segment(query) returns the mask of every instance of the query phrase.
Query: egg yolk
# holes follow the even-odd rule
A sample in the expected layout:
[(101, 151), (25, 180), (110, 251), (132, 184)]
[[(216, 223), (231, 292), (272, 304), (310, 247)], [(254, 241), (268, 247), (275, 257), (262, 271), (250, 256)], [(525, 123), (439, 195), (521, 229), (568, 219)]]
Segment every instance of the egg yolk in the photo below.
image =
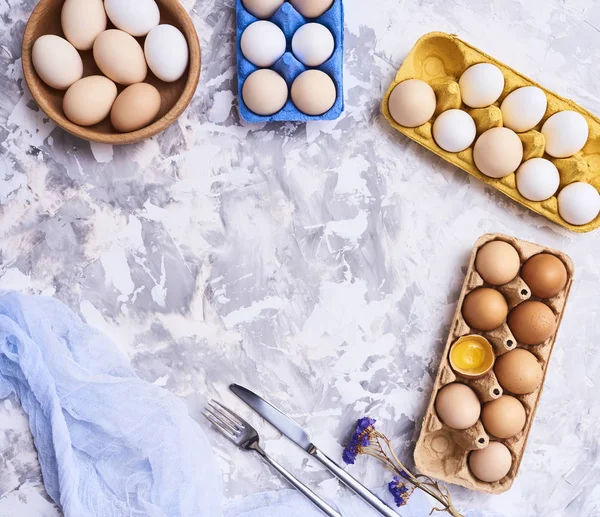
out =
[(452, 350), (452, 362), (456, 368), (463, 370), (476, 370), (480, 369), (485, 365), (487, 353), (483, 345), (475, 340), (467, 340), (457, 344)]

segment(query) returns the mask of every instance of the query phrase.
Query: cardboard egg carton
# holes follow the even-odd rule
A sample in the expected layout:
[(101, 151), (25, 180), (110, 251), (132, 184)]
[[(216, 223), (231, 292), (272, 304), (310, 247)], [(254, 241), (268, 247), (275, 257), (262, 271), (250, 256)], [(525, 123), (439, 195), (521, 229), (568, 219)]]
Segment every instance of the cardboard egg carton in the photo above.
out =
[[(435, 382), (431, 399), (426, 412), (414, 455), (416, 466), (421, 473), (474, 490), (497, 494), (504, 492), (511, 487), (518, 472), (531, 427), (540, 398), (549, 360), (553, 349), (573, 280), (574, 267), (570, 258), (564, 253), (502, 234), (486, 234), (476, 241), (470, 260), (466, 277)], [(461, 382), (472, 388), (483, 403), (499, 398), (504, 392), (497, 379), (493, 369), (484, 377), (474, 380), (462, 377), (451, 369), (449, 358), (450, 348), (461, 336), (477, 334), (489, 339), (497, 357), (518, 347), (528, 350), (539, 360), (543, 371), (543, 381), (536, 390), (526, 395), (517, 395), (507, 392), (522, 402), (526, 411), (526, 422), (522, 432), (509, 439), (498, 439), (487, 434), (481, 420), (469, 429), (463, 431), (450, 428), (441, 422), (436, 413), (435, 400), (440, 389), (453, 382)], [(469, 328), (462, 315), (462, 308), (465, 297), (473, 290), (482, 286), (494, 288), (504, 295), (511, 310), (525, 300), (539, 300), (548, 305), (556, 315), (557, 323), (555, 334), (542, 344), (533, 346), (518, 345), (506, 322), (499, 328), (489, 332), (483, 332)], [(532, 256), (545, 252), (556, 256), (565, 264), (568, 274), (568, 280), (564, 290), (554, 298), (541, 300), (532, 296), (529, 288), (520, 276), (504, 286), (491, 286), (485, 283), (474, 267), (477, 251), (485, 244), (495, 240), (502, 240), (511, 244), (519, 253), (522, 265)], [(511, 453), (513, 461), (510, 471), (502, 480), (492, 483), (481, 482), (471, 473), (468, 466), (469, 451), (486, 448), (491, 440), (500, 442), (507, 446)]]
[[(532, 130), (517, 134), (523, 143), (524, 153), (523, 160), (543, 157), (554, 163), (559, 170), (561, 180), (559, 190), (572, 182), (585, 181), (600, 190), (600, 175), (596, 169), (600, 164), (600, 119), (570, 100), (556, 94), (455, 36), (440, 32), (432, 32), (421, 37), (410, 52), (389, 88), (382, 103), (383, 114), (394, 128), (444, 159), (490, 185), (524, 206), (562, 226), (576, 232), (588, 232), (600, 228), (600, 214), (594, 221), (582, 226), (571, 225), (561, 218), (558, 211), (558, 203), (556, 195), (541, 203), (528, 200), (517, 191), (515, 173), (501, 179), (490, 178), (480, 172), (474, 164), (473, 155), (473, 146), (459, 153), (449, 153), (437, 145), (432, 136), (433, 121), (441, 113), (450, 109), (462, 109), (473, 117), (477, 130), (477, 137), (489, 129), (504, 125), (500, 105), (507, 95), (520, 87), (537, 86), (543, 90), (548, 100), (548, 106), (542, 121)], [(395, 122), (388, 109), (388, 99), (397, 84), (408, 79), (420, 79), (431, 85), (436, 95), (437, 103), (433, 119), (416, 128), (406, 128)], [(576, 111), (586, 118), (590, 132), (588, 141), (582, 151), (570, 158), (558, 159), (545, 154), (545, 139), (540, 130), (544, 123), (551, 115), (564, 110)], [(497, 102), (486, 108), (469, 108), (462, 103), (458, 81), (463, 72), (473, 65), (482, 62), (494, 64), (502, 71), (505, 79), (505, 86), (502, 94)]]
[[(344, 30), (344, 10), (342, 0), (333, 0), (331, 7), (322, 15), (314, 19), (309, 19), (302, 16), (290, 2), (284, 2), (269, 20), (280, 28), (286, 37), (286, 52), (271, 68), (282, 76), (290, 89), (295, 79), (306, 70), (315, 69), (325, 72), (333, 81), (336, 87), (337, 95), (335, 103), (326, 113), (316, 116), (308, 115), (300, 111), (293, 103), (290, 96), (282, 109), (273, 115), (265, 116), (253, 113), (246, 105), (242, 96), (243, 85), (248, 76), (260, 68), (253, 64), (245, 58), (241, 49), (241, 37), (245, 29), (251, 24), (260, 20), (245, 9), (242, 0), (236, 0), (236, 23), (237, 77), (239, 97), (239, 111), (243, 119), (248, 122), (253, 123), (280, 121), (292, 121), (305, 122), (311, 120), (336, 120), (344, 110), (343, 79)], [(330, 58), (321, 65), (314, 67), (306, 66), (296, 58), (291, 50), (291, 42), (294, 34), (303, 25), (315, 22), (325, 26), (331, 33), (334, 39), (334, 51)]]

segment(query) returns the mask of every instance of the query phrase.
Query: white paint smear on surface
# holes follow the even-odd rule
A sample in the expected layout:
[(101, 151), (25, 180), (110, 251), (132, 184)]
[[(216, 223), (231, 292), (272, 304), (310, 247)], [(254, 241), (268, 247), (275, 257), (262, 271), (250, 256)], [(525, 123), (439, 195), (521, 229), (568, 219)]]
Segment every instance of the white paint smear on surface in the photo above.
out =
[(98, 163), (108, 163), (112, 161), (114, 154), (114, 149), (112, 145), (108, 144), (94, 142), (90, 142), (91, 151), (95, 159)]
[(22, 273), (19, 269), (15, 268), (9, 268), (4, 274), (0, 276), (0, 290), (4, 290), (25, 291), (31, 287), (31, 280), (30, 276)]
[(326, 233), (333, 234), (356, 243), (366, 230), (368, 225), (368, 220), (366, 212), (360, 211), (356, 217), (352, 219), (328, 222), (326, 226)]
[(232, 92), (228, 90), (224, 90), (214, 94), (213, 99), (213, 104), (209, 113), (209, 120), (216, 123), (223, 123), (228, 119), (234, 99), (234, 96)]
[(135, 285), (131, 277), (130, 270), (125, 252), (121, 246), (113, 244), (110, 249), (101, 256), (101, 262), (105, 272), (106, 283), (112, 286), (125, 296), (129, 296), (135, 290)]
[(230, 313), (222, 318), (224, 323), (227, 328), (231, 328), (238, 324), (251, 322), (262, 316), (263, 311), (270, 310), (280, 310), (284, 304), (283, 300), (279, 297), (267, 297), (262, 300), (253, 303), (248, 307), (241, 308)]

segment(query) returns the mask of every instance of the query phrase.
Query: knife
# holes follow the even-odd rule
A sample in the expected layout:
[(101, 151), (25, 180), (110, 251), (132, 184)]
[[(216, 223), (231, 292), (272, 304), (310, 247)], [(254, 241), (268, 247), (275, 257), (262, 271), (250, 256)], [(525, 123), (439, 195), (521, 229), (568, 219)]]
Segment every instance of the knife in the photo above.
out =
[(246, 388), (236, 384), (230, 384), (230, 390), (249, 406), (283, 434), (320, 462), (341, 481), (375, 509), (386, 517), (398, 517), (398, 513), (376, 496), (322, 452), (314, 445), (308, 432), (293, 420), (267, 401)]

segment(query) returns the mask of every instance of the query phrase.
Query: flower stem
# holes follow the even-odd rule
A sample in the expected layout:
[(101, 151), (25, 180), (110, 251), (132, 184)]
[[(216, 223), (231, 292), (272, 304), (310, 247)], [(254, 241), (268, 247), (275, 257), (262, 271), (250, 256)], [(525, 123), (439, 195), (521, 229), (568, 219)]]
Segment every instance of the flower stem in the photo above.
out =
[[(417, 488), (423, 491), (443, 505), (442, 509), (434, 509), (431, 511), (444, 511), (455, 517), (463, 517), (453, 506), (450, 495), (445, 486), (443, 491), (437, 483), (427, 476), (423, 476), (428, 480), (425, 482), (419, 480), (417, 476), (413, 475), (400, 460), (395, 453), (389, 439), (384, 435), (378, 432), (375, 432), (378, 454), (370, 454), (383, 462), (392, 465), (398, 474), (412, 483)], [(381, 444), (380, 440), (384, 442), (389, 453), (388, 455)]]
[(420, 474), (416, 475), (412, 474), (400, 460), (394, 451), (391, 442), (387, 437), (376, 430), (374, 425), (377, 421), (369, 417), (363, 417), (357, 421), (355, 429), (350, 440), (344, 449), (342, 456), (346, 464), (353, 464), (357, 456), (361, 454), (372, 456), (385, 465), (388, 469), (397, 474), (388, 485), (390, 491), (397, 505), (402, 507), (416, 488), (421, 490), (441, 504), (442, 508), (433, 508), (430, 515), (437, 511), (446, 512), (453, 517), (463, 517), (453, 505), (451, 497), (447, 488), (427, 475)]

